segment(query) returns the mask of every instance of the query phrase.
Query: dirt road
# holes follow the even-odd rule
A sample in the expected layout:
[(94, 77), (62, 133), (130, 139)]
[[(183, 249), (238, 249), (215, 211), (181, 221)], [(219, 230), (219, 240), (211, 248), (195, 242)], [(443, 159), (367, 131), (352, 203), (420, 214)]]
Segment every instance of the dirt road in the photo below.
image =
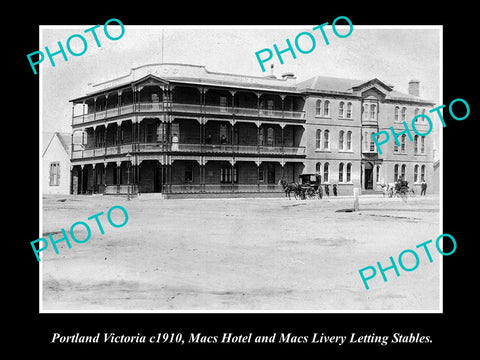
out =
[[(336, 212), (353, 206), (353, 198), (336, 198), (301, 201), (279, 198), (257, 199), (162, 199), (141, 197), (128, 201), (123, 198), (103, 196), (46, 196), (43, 200), (43, 234), (52, 233), (55, 240), (62, 236), (57, 233), (62, 227), (68, 230), (75, 221), (85, 221), (92, 225), (91, 239), (83, 244), (72, 242), (72, 249), (59, 242), (59, 255), (55, 254), (51, 246), (42, 253), (43, 310), (97, 310), (102, 311), (129, 310), (274, 310), (337, 311), (380, 310), (439, 310), (440, 256), (432, 246), (433, 263), (427, 262), (425, 256), (419, 252), (420, 264), (416, 270), (396, 276), (393, 270), (387, 272), (388, 282), (384, 282), (380, 275), (369, 282), (370, 290), (366, 291), (357, 270), (380, 261), (386, 268), (390, 256), (398, 258), (399, 253), (429, 239), (435, 240), (441, 232), (439, 226), (439, 198), (434, 196), (412, 198), (406, 201), (375, 196), (361, 196), (359, 212)], [(101, 211), (105, 212), (114, 205), (121, 205), (128, 211), (129, 221), (123, 228), (112, 228), (103, 216), (105, 234), (101, 235), (94, 221), (86, 218)]]

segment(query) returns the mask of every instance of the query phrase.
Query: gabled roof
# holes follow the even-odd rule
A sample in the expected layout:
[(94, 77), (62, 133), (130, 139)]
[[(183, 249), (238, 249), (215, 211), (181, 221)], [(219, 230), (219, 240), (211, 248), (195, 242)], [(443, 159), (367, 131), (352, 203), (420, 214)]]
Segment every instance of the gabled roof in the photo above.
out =
[[(43, 140), (43, 149), (42, 156), (44, 155), (52, 142), (55, 138), (57, 138), (62, 146), (65, 150), (68, 155), (70, 156), (71, 139), (71, 134), (67, 133), (63, 133), (55, 132), (53, 134), (48, 132), (43, 134), (44, 135)], [(49, 139), (46, 141), (44, 140)]]
[(319, 76), (315, 76), (297, 84), (297, 89), (304, 92), (321, 93), (360, 96), (361, 91), (368, 88), (375, 87), (384, 93), (385, 93), (387, 100), (392, 100), (407, 101), (423, 103), (434, 104), (433, 101), (423, 99), (414, 95), (403, 93), (393, 89), (393, 86), (387, 84), (376, 78), (366, 81), (351, 79), (333, 77)]

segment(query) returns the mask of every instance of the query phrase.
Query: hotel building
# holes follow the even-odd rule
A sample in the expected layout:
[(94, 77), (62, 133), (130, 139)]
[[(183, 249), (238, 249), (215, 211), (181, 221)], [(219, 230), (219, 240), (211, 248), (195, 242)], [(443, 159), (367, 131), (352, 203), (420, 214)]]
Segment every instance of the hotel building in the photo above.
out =
[[(397, 134), (404, 130), (403, 120), (410, 126), (414, 114), (427, 113), (435, 103), (419, 98), (419, 81), (410, 81), (408, 95), (377, 79), (362, 81), (318, 76), (298, 83), (293, 74), (260, 77), (211, 72), (203, 66), (163, 63), (142, 66), (131, 70), (128, 75), (93, 85), (87, 94), (72, 100), (72, 138), (80, 132), (81, 143), (72, 141), (71, 158), (71, 192), (75, 194), (96, 193), (126, 193), (128, 188), (135, 193), (161, 192), (167, 196), (189, 193), (281, 192), (280, 179), (297, 183), (299, 174), (320, 173), (323, 186), (336, 184), (340, 195), (351, 195), (355, 186), (367, 191), (378, 191), (380, 183), (392, 182), (401, 175), (416, 188), (424, 178), (431, 185), (434, 175), (434, 134), (422, 137), (411, 131), (412, 142), (406, 134), (400, 137), (400, 147), (392, 137), (379, 154), (370, 134), (395, 127)], [(417, 131), (426, 132), (429, 123), (418, 120)]]

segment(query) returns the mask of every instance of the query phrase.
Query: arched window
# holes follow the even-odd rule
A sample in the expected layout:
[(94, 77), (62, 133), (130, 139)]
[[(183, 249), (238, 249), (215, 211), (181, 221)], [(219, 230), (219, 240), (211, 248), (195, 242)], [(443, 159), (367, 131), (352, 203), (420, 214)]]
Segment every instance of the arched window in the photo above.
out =
[(329, 130), (325, 130), (324, 133), (324, 141), (323, 148), (327, 150), (328, 148), (329, 150)]
[(369, 112), (369, 108), (368, 104), (364, 104), (364, 111), (363, 118), (365, 119), (369, 119), (370, 117)]
[(396, 164), (394, 166), (394, 181), (397, 181), (398, 180), (399, 170), (399, 166), (400, 165)]
[(415, 155), (418, 154), (418, 135), (415, 135), (414, 138), (414, 153)]
[(404, 153), (405, 153), (405, 149), (406, 143), (405, 145), (406, 139), (406, 134), (403, 134), (401, 137), (401, 152)]
[(394, 121), (399, 122), (400, 118), (399, 119), (399, 114), (400, 108), (397, 106), (395, 106), (394, 113)]
[(394, 152), (398, 152), (399, 150), (399, 148), (396, 140), (394, 139), (393, 143), (394, 151)]
[(404, 163), (401, 168), (401, 175), (403, 180), (407, 179), (406, 178), (406, 166)]
[(274, 129), (270, 127), (267, 130), (267, 146), (273, 146), (274, 144)]
[(339, 150), (344, 150), (344, 132), (342, 129), (339, 133)]
[(316, 131), (316, 149), (321, 149), (321, 131), (322, 130), (318, 129)]
[(346, 182), (351, 182), (351, 172), (352, 164), (350, 163), (348, 163), (346, 169)]
[(328, 117), (330, 113), (329, 110), (329, 105), (330, 103), (327, 99), (324, 103), (324, 114), (322, 114), (326, 117)]
[(418, 181), (418, 170), (419, 166), (417, 163), (414, 167), (414, 182), (417, 183)]
[(425, 167), (426, 169), (425, 165), (422, 165), (421, 170), (421, 181), (423, 182), (425, 179)]
[(342, 163), (340, 163), (339, 166), (338, 180), (339, 182), (343, 182), (343, 172), (344, 164)]
[(370, 107), (370, 119), (375, 120), (376, 118), (376, 104), (371, 104)]
[(423, 135), (421, 138), (421, 153), (424, 154), (425, 152), (425, 138)]
[(347, 133), (347, 150), (350, 151), (352, 150), (352, 133), (353, 132), (349, 131)]
[(348, 101), (347, 106), (346, 118), (351, 119), (352, 117), (352, 104), (353, 103), (349, 102)]
[(406, 107), (403, 107), (401, 113), (401, 120), (404, 121), (406, 120), (406, 109), (407, 111)]
[(364, 147), (363, 146), (365, 152), (366, 151), (368, 150), (368, 134), (369, 134), (368, 132), (364, 132), (364, 137), (363, 141)]
[(322, 163), (318, 162), (317, 161), (315, 169), (316, 173), (320, 174), (321, 172), (321, 164)]
[(369, 149), (372, 153), (373, 152), (375, 151), (375, 144), (373, 138), (373, 132), (369, 134)]
[(339, 105), (339, 117), (342, 118), (344, 117), (344, 102), (340, 102)]
[(317, 100), (316, 103), (316, 116), (320, 116), (321, 114), (322, 101), (321, 100)]
[(419, 113), (419, 108), (415, 108), (414, 115), (415, 116), (417, 116)]
[(329, 182), (329, 164), (328, 162), (324, 164), (324, 182)]

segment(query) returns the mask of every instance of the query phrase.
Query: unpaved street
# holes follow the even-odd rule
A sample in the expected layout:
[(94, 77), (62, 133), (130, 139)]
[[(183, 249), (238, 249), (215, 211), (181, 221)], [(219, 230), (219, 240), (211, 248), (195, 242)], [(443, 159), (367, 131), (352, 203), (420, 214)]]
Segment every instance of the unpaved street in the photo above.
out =
[[(375, 195), (360, 196), (360, 212), (335, 212), (353, 206), (353, 198), (325, 198), (321, 200), (288, 200), (283, 198), (221, 199), (162, 199), (145, 196), (128, 201), (124, 198), (101, 196), (44, 196), (43, 203), (43, 234), (52, 233), (55, 240), (61, 237), (60, 228), (68, 229), (76, 221), (87, 221), (92, 227), (91, 239), (83, 245), (73, 242), (70, 250), (63, 242), (58, 244), (60, 254), (55, 254), (51, 245), (43, 254), (42, 262), (43, 286), (43, 310), (126, 310), (287, 310), (324, 311), (390, 310), (439, 310), (440, 257), (433, 244), (431, 248), (434, 263), (427, 262), (425, 254), (417, 250), (421, 263), (416, 270), (407, 273), (400, 269), (401, 276), (397, 278), (393, 270), (387, 272), (388, 282), (384, 282), (379, 273), (369, 284), (371, 289), (366, 291), (357, 270), (380, 261), (386, 268), (390, 256), (398, 258), (399, 253), (429, 239), (435, 240), (441, 233), (439, 226), (439, 198), (434, 196), (410, 198), (407, 202)], [(86, 218), (101, 211), (107, 212), (114, 205), (121, 205), (128, 211), (129, 221), (122, 229), (109, 226), (105, 215), (102, 219), (106, 233), (101, 235), (94, 221)], [(82, 236), (79, 226), (78, 237)]]

